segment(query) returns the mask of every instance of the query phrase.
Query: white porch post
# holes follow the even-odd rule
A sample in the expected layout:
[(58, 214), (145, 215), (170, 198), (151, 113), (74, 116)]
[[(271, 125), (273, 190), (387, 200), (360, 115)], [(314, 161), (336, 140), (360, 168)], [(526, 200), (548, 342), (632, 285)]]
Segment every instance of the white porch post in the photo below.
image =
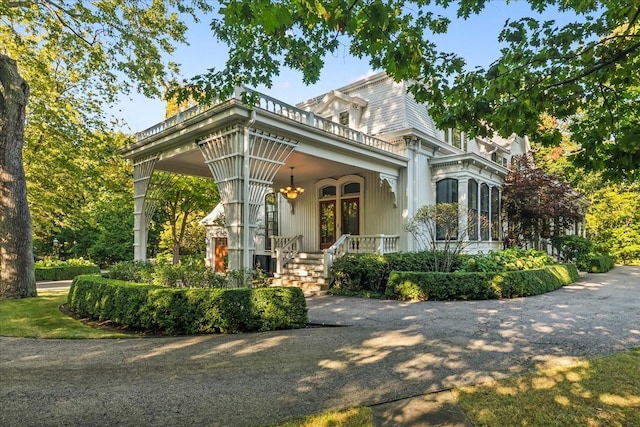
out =
[(134, 183), (134, 260), (139, 261), (146, 261), (147, 243), (148, 221), (145, 217), (145, 200), (147, 191), (154, 167), (158, 158), (156, 154), (151, 156), (134, 160), (134, 169), (133, 173)]
[(462, 234), (464, 237), (463, 241), (469, 241), (468, 228), (468, 220), (469, 222), (468, 214), (468, 178), (459, 178), (458, 181), (458, 196), (459, 218), (459, 230), (458, 235)]
[(263, 205), (264, 197), (269, 191), (275, 175), (293, 150), (296, 143), (249, 127), (254, 123), (252, 118), (246, 126), (234, 125), (216, 132), (201, 140), (198, 145), (217, 185), (225, 213), (225, 218), (228, 237), (228, 251), (229, 269), (237, 269), (253, 268), (254, 240), (259, 214)]

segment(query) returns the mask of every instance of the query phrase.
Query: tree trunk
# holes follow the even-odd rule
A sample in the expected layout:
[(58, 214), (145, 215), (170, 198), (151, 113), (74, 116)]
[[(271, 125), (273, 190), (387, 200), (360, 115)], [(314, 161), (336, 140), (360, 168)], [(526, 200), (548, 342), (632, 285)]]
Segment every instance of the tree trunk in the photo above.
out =
[(0, 54), (0, 269), (0, 298), (20, 298), (36, 296), (36, 291), (30, 214), (27, 199), (26, 180), (22, 157), (26, 105), (29, 94), (29, 87), (19, 74), (16, 62), (7, 56)]

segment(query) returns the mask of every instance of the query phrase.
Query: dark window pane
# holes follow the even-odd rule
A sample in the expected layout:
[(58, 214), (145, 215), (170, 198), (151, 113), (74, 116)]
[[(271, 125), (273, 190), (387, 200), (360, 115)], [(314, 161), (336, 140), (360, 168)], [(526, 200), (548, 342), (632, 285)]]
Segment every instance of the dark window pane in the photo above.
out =
[(344, 185), (343, 190), (343, 194), (356, 194), (360, 192), (360, 184), (358, 183), (349, 183)]
[(335, 196), (336, 194), (336, 187), (334, 186), (326, 186), (321, 189), (321, 197), (326, 197)]

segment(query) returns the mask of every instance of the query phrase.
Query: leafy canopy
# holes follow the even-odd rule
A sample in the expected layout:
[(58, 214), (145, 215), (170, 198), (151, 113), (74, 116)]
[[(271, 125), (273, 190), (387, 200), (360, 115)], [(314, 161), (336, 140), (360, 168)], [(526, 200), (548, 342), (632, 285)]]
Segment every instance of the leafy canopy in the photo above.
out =
[[(515, 133), (552, 144), (559, 142), (562, 132), (559, 126), (549, 126), (548, 116), (565, 121), (582, 150), (576, 154), (575, 162), (593, 169), (602, 170), (610, 179), (638, 178), (636, 167), (640, 162), (640, 117), (636, 106), (640, 93), (640, 75), (637, 71), (640, 42), (638, 21), (640, 10), (635, 3), (609, 0), (528, 0), (533, 16), (506, 22), (498, 38), (504, 46), (499, 57), (489, 67), (471, 69), (463, 58), (454, 53), (440, 51), (430, 39), (433, 35), (447, 32), (450, 19), (433, 11), (453, 7), (459, 19), (482, 13), (489, 2), (485, 0), (388, 0), (313, 0), (229, 0), (220, 2), (219, 15), (210, 23), (214, 35), (231, 48), (229, 58), (223, 70), (212, 69), (171, 90), (170, 95), (180, 94), (181, 99), (211, 100), (219, 96), (229, 96), (236, 85), (270, 85), (282, 66), (301, 71), (304, 83), (315, 83), (319, 78), (324, 56), (344, 48), (356, 58), (367, 57), (373, 69), (383, 69), (396, 79), (412, 81), (411, 91), (419, 101), (443, 108), (435, 108), (430, 111), (440, 128), (457, 128), (471, 135), (487, 136), (496, 131), (504, 136)], [(562, 25), (553, 20), (540, 19), (540, 13), (548, 9), (568, 13), (576, 18)]]

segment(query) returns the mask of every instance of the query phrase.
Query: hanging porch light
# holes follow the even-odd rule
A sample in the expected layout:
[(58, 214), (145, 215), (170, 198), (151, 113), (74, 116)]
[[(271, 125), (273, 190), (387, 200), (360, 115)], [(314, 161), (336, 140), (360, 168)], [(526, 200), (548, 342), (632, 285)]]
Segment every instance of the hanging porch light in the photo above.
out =
[(295, 199), (305, 191), (302, 187), (295, 187), (294, 182), (293, 175), (293, 171), (294, 167), (291, 167), (290, 185), (279, 189), (279, 192), (283, 194), (287, 199), (291, 200)]

